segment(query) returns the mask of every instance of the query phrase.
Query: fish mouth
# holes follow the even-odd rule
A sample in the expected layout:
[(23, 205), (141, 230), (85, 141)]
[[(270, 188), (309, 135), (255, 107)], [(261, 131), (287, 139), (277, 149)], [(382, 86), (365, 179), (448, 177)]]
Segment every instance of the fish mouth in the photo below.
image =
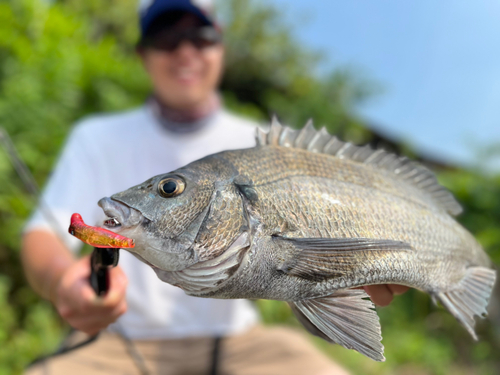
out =
[(110, 218), (105, 220), (103, 223), (105, 227), (110, 228), (116, 228), (121, 226), (121, 224), (117, 217), (110, 217), (113, 215), (105, 212), (106, 215)]
[(122, 229), (134, 227), (141, 223), (145, 219), (141, 212), (122, 203), (111, 198), (106, 197), (99, 200), (98, 204), (102, 209), (107, 218), (104, 220), (103, 225), (106, 228), (114, 231)]

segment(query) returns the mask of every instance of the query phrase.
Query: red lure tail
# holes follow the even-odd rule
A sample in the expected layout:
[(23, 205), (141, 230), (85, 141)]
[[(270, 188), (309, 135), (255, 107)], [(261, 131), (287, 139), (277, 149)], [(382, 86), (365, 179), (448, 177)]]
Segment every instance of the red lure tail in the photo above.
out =
[(92, 246), (102, 248), (133, 248), (135, 245), (134, 240), (120, 235), (100, 227), (96, 227), (85, 224), (80, 214), (74, 213), (71, 218), (71, 222), (68, 231), (72, 235), (79, 239), (83, 242)]

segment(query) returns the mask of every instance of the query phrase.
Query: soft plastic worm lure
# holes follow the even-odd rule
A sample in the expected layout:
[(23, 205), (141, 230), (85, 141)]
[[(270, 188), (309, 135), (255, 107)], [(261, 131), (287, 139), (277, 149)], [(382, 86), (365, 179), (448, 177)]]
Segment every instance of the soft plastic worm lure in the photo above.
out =
[(95, 247), (104, 248), (133, 248), (135, 245), (134, 240), (120, 235), (103, 228), (90, 226), (85, 224), (80, 214), (74, 213), (71, 218), (71, 223), (69, 227), (68, 232), (85, 243)]

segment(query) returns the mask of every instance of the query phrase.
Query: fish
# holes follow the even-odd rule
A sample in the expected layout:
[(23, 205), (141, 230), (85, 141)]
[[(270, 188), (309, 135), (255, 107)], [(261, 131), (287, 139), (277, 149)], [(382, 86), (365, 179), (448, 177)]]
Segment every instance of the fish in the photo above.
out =
[(463, 210), (451, 193), (439, 183), (431, 171), (417, 162), (382, 150), (341, 141), (323, 129), (317, 131), (310, 120), (301, 131), (281, 125), (274, 117), (268, 132), (258, 128), (255, 148), (224, 151), (198, 160), (174, 171), (153, 177), (138, 185), (100, 200), (98, 204), (109, 218), (104, 224), (107, 229), (134, 239), (136, 246), (129, 251), (153, 269), (161, 280), (182, 289), (190, 296), (229, 299), (266, 299), (286, 301), (298, 319), (309, 332), (326, 340), (357, 351), (376, 361), (385, 361), (379, 318), (369, 297), (360, 287), (379, 284), (399, 284), (418, 289), (431, 295), (434, 302), (440, 302), (465, 328), (476, 341), (475, 316), (484, 317), (496, 276), (490, 259), (475, 238), (454, 219)]
[(71, 217), (70, 224), (68, 231), (69, 233), (79, 239), (83, 242), (94, 247), (105, 248), (133, 248), (135, 245), (134, 240), (120, 235), (100, 227), (96, 227), (85, 224), (81, 215), (75, 212)]

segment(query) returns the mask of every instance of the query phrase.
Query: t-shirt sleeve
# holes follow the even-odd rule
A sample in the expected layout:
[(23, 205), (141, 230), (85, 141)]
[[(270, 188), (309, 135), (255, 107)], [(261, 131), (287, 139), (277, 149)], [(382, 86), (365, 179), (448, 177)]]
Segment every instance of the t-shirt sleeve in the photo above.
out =
[(38, 207), (26, 223), (23, 232), (26, 233), (33, 230), (47, 230), (63, 237), (62, 239), (71, 251), (76, 252), (81, 248), (83, 243), (68, 233), (71, 215), (75, 213), (81, 214), (85, 222), (94, 225), (103, 216), (96, 202), (102, 197), (101, 193), (102, 189), (100, 185), (102, 172), (98, 161), (99, 155), (96, 151), (94, 142), (87, 126), (80, 124), (75, 127), (68, 138), (54, 170), (48, 180), (41, 197), (41, 201)]

